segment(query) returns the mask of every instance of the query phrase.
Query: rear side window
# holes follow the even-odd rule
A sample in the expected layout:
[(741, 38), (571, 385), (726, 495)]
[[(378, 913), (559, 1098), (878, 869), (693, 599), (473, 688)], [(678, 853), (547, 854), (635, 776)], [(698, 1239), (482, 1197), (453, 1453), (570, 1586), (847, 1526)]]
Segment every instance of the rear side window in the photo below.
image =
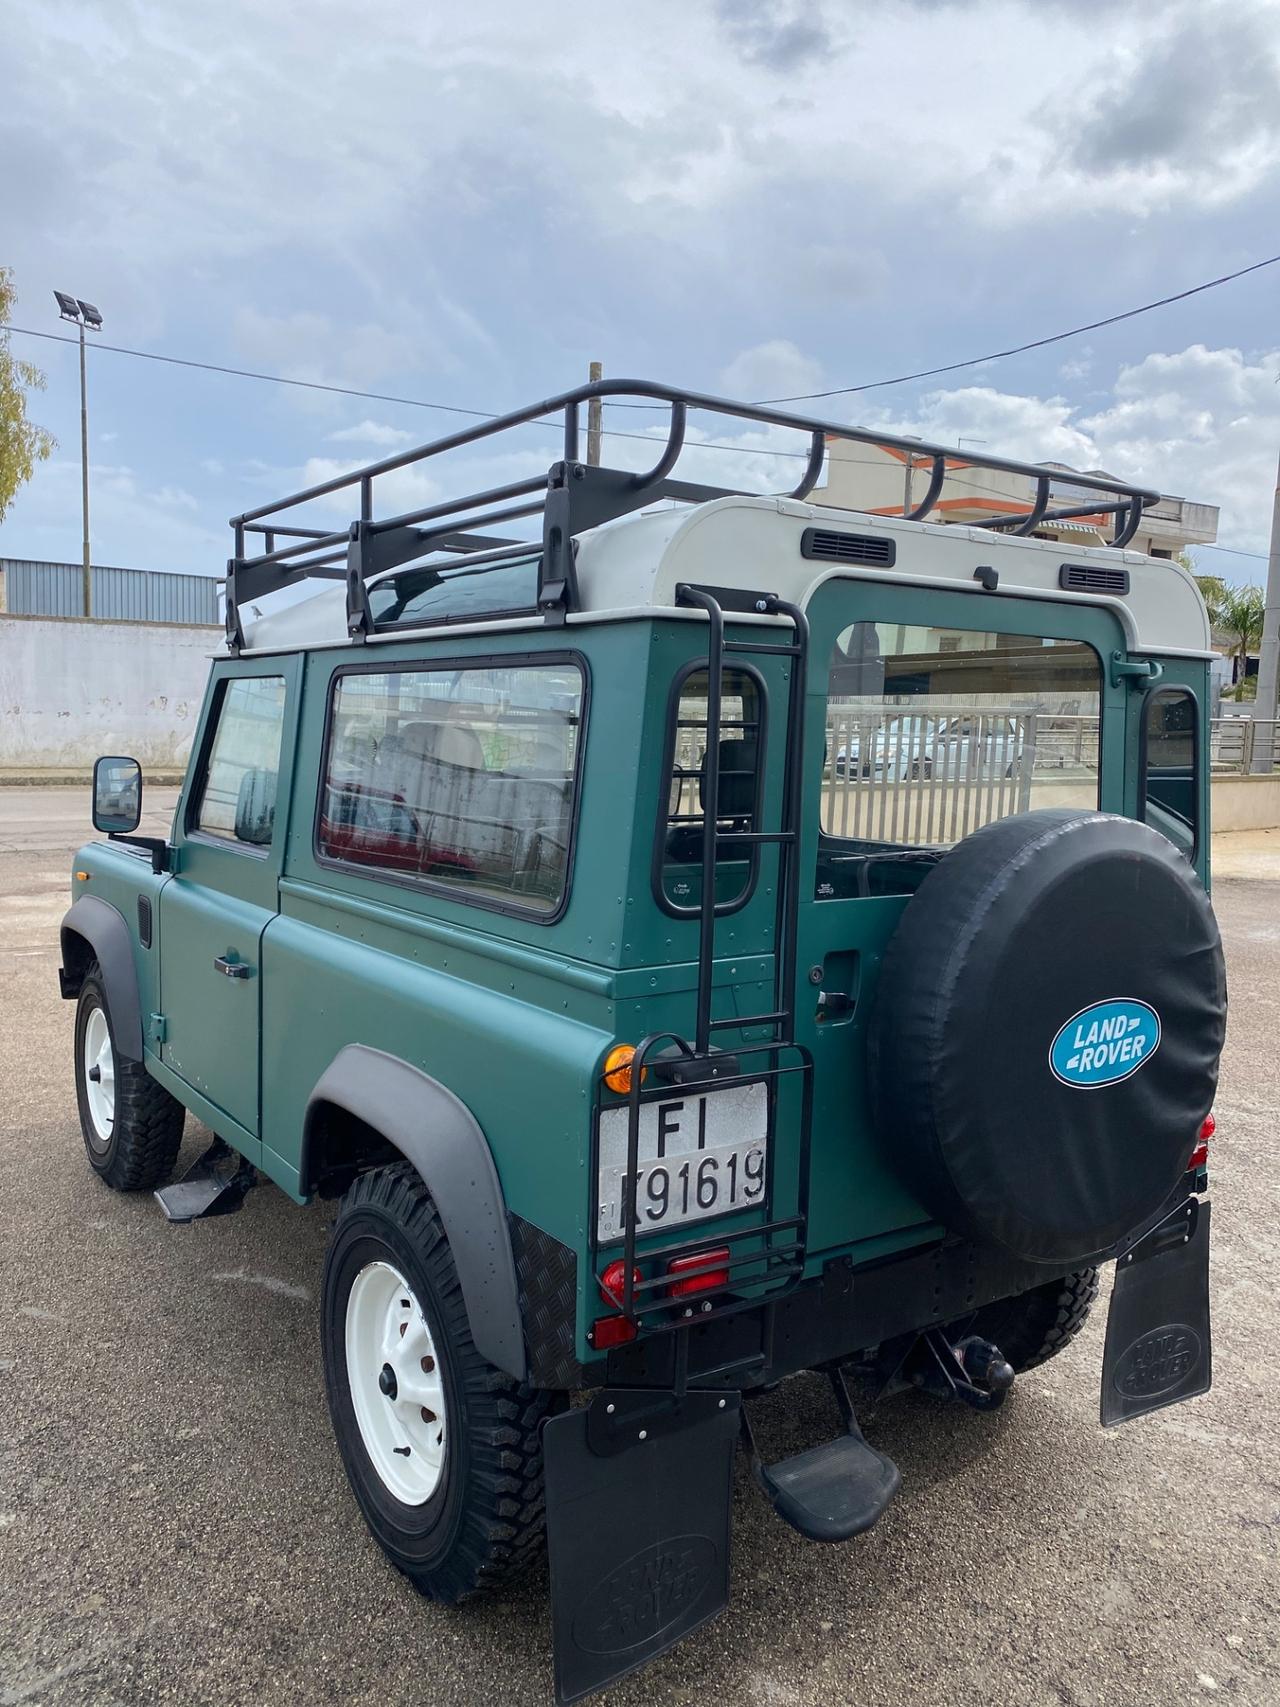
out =
[(1173, 688), (1152, 691), (1146, 698), (1143, 715), (1141, 761), (1141, 817), (1164, 835), (1189, 859), (1194, 860), (1198, 845), (1199, 759), (1198, 746), (1198, 708), (1195, 696), (1189, 689)]
[(285, 683), (282, 677), (237, 677), (226, 682), (218, 707), (215, 726), (192, 827), (205, 834), (251, 846), (268, 846), (273, 834), (285, 705)]
[[(695, 666), (677, 680), (666, 757), (667, 786), (666, 817), (660, 828), (655, 869), (655, 889), (665, 910), (679, 914), (694, 914), (700, 907), (708, 743), (708, 674), (705, 666)], [(756, 846), (734, 843), (733, 832), (747, 834), (757, 830), (764, 729), (760, 680), (748, 669), (727, 667), (723, 670), (719, 741), (720, 769), (718, 827), (722, 837), (716, 852), (717, 909), (730, 909), (745, 902), (756, 878)]]
[(444, 887), (466, 900), (546, 915), (557, 913), (566, 893), (584, 691), (583, 671), (573, 662), (353, 672), (338, 675), (332, 703), (325, 782), (321, 794), (317, 844), (320, 856), (396, 878)]

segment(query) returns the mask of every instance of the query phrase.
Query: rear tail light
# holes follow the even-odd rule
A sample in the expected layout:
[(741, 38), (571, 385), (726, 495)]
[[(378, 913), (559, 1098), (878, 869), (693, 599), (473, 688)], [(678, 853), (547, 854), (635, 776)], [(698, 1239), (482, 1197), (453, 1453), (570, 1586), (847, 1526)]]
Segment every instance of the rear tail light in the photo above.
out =
[[(594, 1350), (601, 1351), (634, 1341), (638, 1331), (636, 1321), (625, 1315), (620, 1314), (599, 1318), (593, 1323), (588, 1338)], [(625, 1294), (626, 1266), (623, 1260), (615, 1260), (608, 1265), (599, 1279), (599, 1287), (605, 1302), (621, 1310)], [(639, 1286), (643, 1277), (639, 1267), (632, 1267), (633, 1286)]]
[[(600, 1278), (600, 1289), (606, 1302), (622, 1309), (625, 1292), (625, 1263), (620, 1259), (612, 1262), (607, 1266)], [(643, 1277), (639, 1267), (634, 1267), (632, 1271), (633, 1288), (641, 1284)]]
[(725, 1289), (729, 1283), (729, 1249), (725, 1247), (674, 1259), (668, 1264), (667, 1275), (674, 1277), (666, 1289), (670, 1298), (681, 1298), (695, 1293)]
[(1188, 1171), (1194, 1171), (1207, 1167), (1209, 1141), (1216, 1131), (1216, 1123), (1214, 1115), (1210, 1113), (1202, 1123), (1196, 1144), (1188, 1163)]

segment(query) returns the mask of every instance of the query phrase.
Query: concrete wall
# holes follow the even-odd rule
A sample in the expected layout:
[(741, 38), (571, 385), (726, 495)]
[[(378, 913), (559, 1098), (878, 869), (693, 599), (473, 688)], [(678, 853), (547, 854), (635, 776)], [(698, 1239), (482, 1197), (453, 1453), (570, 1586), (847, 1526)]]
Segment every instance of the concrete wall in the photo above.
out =
[(1215, 832), (1273, 828), (1280, 827), (1280, 773), (1269, 775), (1214, 775), (1211, 780), (1211, 807), (1212, 827)]
[(184, 766), (194, 737), (211, 656), (221, 637), (217, 628), (57, 619), (0, 615), (0, 771), (30, 769), (85, 770), (102, 753), (128, 753), (152, 768)]

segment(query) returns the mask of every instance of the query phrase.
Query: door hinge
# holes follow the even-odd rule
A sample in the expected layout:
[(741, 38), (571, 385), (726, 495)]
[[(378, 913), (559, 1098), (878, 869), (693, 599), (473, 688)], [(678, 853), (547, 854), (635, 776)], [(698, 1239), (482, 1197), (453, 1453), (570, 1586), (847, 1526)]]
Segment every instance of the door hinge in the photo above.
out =
[(1141, 688), (1151, 685), (1160, 680), (1163, 674), (1163, 664), (1151, 659), (1128, 659), (1122, 651), (1115, 651), (1111, 658), (1110, 679), (1112, 687), (1117, 687), (1127, 680), (1130, 686)]
[(148, 1018), (148, 1037), (154, 1044), (161, 1045), (167, 1040), (167, 1017), (159, 1013), (151, 1013)]

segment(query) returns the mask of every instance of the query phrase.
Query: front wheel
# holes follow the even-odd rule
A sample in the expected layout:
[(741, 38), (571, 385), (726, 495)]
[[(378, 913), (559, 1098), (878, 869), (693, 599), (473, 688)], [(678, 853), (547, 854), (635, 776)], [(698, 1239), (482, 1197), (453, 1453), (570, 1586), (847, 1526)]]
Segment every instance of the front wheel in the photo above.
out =
[(101, 969), (96, 961), (86, 971), (79, 994), (75, 1028), (75, 1067), (78, 1110), (87, 1157), (95, 1172), (113, 1189), (126, 1192), (159, 1186), (169, 1178), (181, 1144), (185, 1114), (184, 1107), (148, 1074), (143, 1064), (118, 1055)]
[(545, 1533), (540, 1427), (558, 1396), (527, 1387), (488, 1364), (476, 1350), (449, 1245), (429, 1191), (413, 1167), (403, 1162), (358, 1177), (342, 1201), (326, 1260), (322, 1320), (324, 1366), (331, 1419), (351, 1486), (369, 1528), (389, 1559), (427, 1597), (450, 1604), (517, 1575), (538, 1553)]

